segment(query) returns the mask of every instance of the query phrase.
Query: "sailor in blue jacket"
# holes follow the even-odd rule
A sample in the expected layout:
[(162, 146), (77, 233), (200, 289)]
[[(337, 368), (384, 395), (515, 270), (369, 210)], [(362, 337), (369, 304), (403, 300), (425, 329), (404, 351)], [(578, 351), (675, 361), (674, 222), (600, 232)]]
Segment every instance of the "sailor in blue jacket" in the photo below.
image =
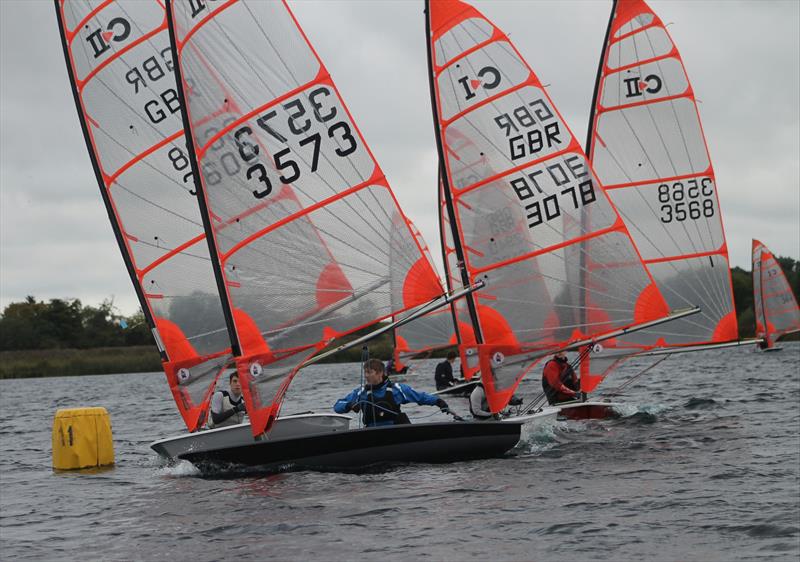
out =
[(368, 427), (410, 423), (408, 416), (401, 411), (400, 405), (412, 402), (422, 405), (434, 405), (440, 408), (444, 413), (450, 413), (447, 403), (439, 397), (423, 392), (417, 391), (405, 384), (392, 383), (386, 376), (384, 365), (379, 359), (370, 359), (364, 365), (364, 371), (367, 384), (361, 388), (356, 388), (345, 397), (338, 400), (334, 405), (334, 411), (341, 414), (353, 411), (357, 413), (361, 412), (364, 425)]

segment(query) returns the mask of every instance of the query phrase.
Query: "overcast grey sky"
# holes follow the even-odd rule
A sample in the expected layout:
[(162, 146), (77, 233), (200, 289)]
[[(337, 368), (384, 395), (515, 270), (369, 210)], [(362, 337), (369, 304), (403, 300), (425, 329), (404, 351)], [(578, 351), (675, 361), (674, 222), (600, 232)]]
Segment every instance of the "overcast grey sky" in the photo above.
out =
[[(40, 299), (74, 296), (91, 305), (112, 296), (124, 314), (132, 313), (138, 305), (106, 216), (80, 129), (65, 68), (53, 6), (51, 1), (0, 1), (0, 308), (31, 294)], [(757, 237), (775, 253), (800, 258), (800, 3), (796, 0), (747, 2), (654, 0), (649, 3), (665, 22), (679, 49), (700, 103), (700, 111), (716, 175), (732, 263), (750, 270), (750, 238)], [(436, 158), (426, 67), (424, 23), (421, 0), (381, 1), (289, 1), (297, 17), (331, 74), (407, 214), (417, 223), (439, 261), (436, 209)], [(584, 139), (597, 64), (611, 4), (608, 0), (560, 1), (474, 1), (480, 10), (508, 35), (539, 76), (575, 134)]]

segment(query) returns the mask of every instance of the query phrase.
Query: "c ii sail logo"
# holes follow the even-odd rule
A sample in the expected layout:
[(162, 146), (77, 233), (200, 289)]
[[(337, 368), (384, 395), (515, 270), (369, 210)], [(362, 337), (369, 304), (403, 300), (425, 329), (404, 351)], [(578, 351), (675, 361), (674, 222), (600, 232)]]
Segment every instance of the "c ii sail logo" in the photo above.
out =
[(465, 100), (469, 100), (476, 96), (475, 91), (480, 87), (489, 90), (496, 88), (500, 84), (501, 78), (500, 72), (495, 68), (491, 66), (485, 66), (477, 74), (477, 79), (472, 79), (468, 76), (461, 77), (458, 81), (463, 87), (465, 91)]
[(115, 17), (110, 20), (106, 26), (105, 29), (101, 28), (94, 31), (87, 36), (86, 40), (92, 48), (94, 52), (94, 58), (98, 58), (111, 48), (110, 42), (123, 42), (130, 36), (131, 28), (131, 24), (125, 19), (121, 17)]
[(643, 91), (651, 94), (655, 94), (661, 91), (663, 84), (663, 80), (657, 75), (651, 74), (643, 78), (636, 76), (623, 79), (627, 89), (626, 98), (638, 97), (643, 95)]

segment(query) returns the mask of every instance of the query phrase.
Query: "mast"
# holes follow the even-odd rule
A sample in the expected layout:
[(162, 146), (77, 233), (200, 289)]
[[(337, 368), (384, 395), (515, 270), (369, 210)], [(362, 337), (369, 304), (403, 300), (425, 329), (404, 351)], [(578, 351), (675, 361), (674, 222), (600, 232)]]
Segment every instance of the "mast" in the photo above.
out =
[[(438, 168), (437, 187), (437, 211), (440, 235), (440, 241), (445, 277), (446, 290), (450, 292), (453, 290), (451, 278), (451, 274), (448, 262), (447, 248), (445, 232), (445, 227), (443, 213), (443, 186), (442, 182), (444, 173), (442, 161), (440, 159)], [(458, 317), (455, 302), (450, 304), (450, 312), (452, 317), (454, 330), (458, 346), (462, 346), (462, 339), (458, 324)], [(454, 230), (451, 227), (450, 232)]]
[(233, 318), (231, 302), (221, 267), (219, 256), (216, 245), (213, 241), (215, 234), (210, 218), (210, 214), (207, 203), (205, 190), (196, 156), (196, 150), (184, 92), (182, 71), (180, 65), (172, 12), (172, 6), (173, 0), (166, 0), (166, 18), (174, 71), (176, 79), (178, 99), (180, 105), (187, 149), (196, 195), (205, 232), (215, 279), (219, 293), (226, 325), (231, 343), (232, 352), (234, 356), (241, 356), (242, 352)]
[(595, 115), (596, 111), (598, 97), (606, 58), (606, 54), (610, 38), (618, 0), (612, 0), (612, 8), (610, 12), (609, 19), (598, 65), (595, 84), (592, 98), (585, 145), (585, 152), (588, 158), (592, 161), (592, 141), (594, 130)]
[[(425, 20), (427, 60), (428, 64), (432, 114), (439, 161), (440, 176), (454, 245), (462, 282), (462, 286), (466, 287), (470, 286), (469, 274), (466, 269), (466, 259), (460, 234), (456, 225), (455, 207), (453, 202), (448, 178), (444, 170), (445, 154), (439, 126), (439, 118), (434, 81), (434, 74), (432, 48), (432, 33), (430, 19), (430, 0), (425, 0)], [(470, 293), (465, 297), (477, 344), (483, 343), (483, 336), (478, 319), (474, 296)]]

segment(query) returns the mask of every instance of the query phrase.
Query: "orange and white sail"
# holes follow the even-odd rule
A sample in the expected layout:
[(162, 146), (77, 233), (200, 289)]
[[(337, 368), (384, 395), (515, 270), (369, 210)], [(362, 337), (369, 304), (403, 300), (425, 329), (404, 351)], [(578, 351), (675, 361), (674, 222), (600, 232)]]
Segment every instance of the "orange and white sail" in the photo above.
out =
[(285, 2), (176, 0), (166, 5), (191, 153), (204, 218), (216, 252), (214, 263), (223, 286), (223, 305), (229, 309), (235, 335), (236, 362), (254, 435), (265, 431), (277, 415), (284, 392), (300, 366), (333, 339), (410, 309), (443, 293), (437, 277), (413, 235), (382, 172), (356, 126), (328, 72)]
[[(487, 286), (473, 297), (476, 336), (481, 373), (490, 406), (494, 412), (505, 406), (522, 377), (547, 353), (668, 316), (670, 310), (641, 260), (627, 229), (594, 174), (584, 152), (537, 77), (504, 33), (473, 7), (458, 0), (433, 0), (427, 4), (429, 63), (435, 127), (444, 174), (444, 192), (460, 274), (464, 282), (483, 280)], [(585, 267), (588, 255), (594, 267)]]
[[(393, 357), (395, 370), (399, 371), (408, 365), (408, 361), (415, 357), (438, 350), (457, 345), (457, 340), (450, 306), (437, 309), (407, 324), (401, 325), (393, 330), (394, 344)], [(418, 228), (409, 220), (409, 227), (414, 235), (432, 269), (436, 270), (429, 248)]]
[(754, 307), (756, 326), (756, 336), (764, 339), (768, 348), (773, 347), (778, 338), (789, 333), (800, 331), (800, 310), (794, 293), (780, 265), (773, 254), (759, 240), (752, 240), (752, 269), (754, 296)]
[(70, 80), (87, 147), (111, 224), (145, 317), (161, 353), (163, 367), (178, 408), (190, 432), (199, 428), (206, 418), (210, 396), (219, 375), (232, 358), (231, 343), (210, 258), (210, 251), (201, 219), (183, 129), (164, 6), (159, 0), (143, 0), (114, 2), (59, 0), (55, 5)]
[[(595, 90), (587, 146), (593, 169), (625, 222), (644, 261), (671, 310), (696, 305), (702, 309), (699, 314), (636, 333), (617, 343), (642, 348), (715, 345), (738, 340), (738, 333), (728, 254), (715, 176), (699, 116), (695, 95), (679, 52), (661, 20), (643, 0), (615, 0), (602, 52)], [(607, 371), (592, 368), (588, 360), (582, 367), (583, 373)], [(585, 381), (594, 385), (600, 379), (587, 377)]]

